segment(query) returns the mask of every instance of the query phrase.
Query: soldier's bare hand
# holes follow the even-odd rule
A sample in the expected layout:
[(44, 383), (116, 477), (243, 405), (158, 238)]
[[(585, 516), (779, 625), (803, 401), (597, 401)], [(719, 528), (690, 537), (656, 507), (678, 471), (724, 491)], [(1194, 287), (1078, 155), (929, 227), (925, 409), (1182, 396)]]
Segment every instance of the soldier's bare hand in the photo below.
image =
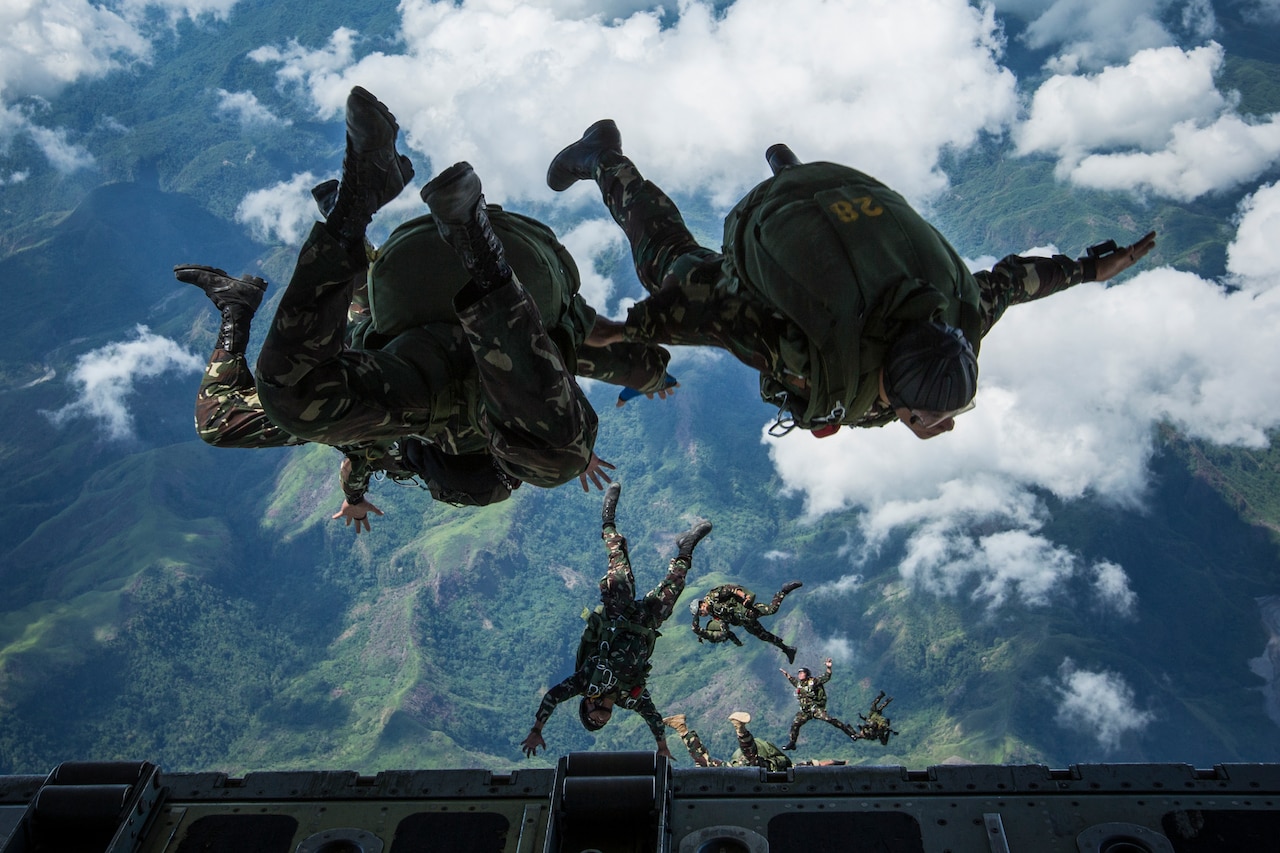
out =
[(670, 751), (666, 741), (662, 740), (657, 743), (657, 755), (664, 756), (674, 763), (676, 760)]
[(354, 505), (344, 500), (341, 509), (330, 518), (335, 519), (344, 518), (347, 527), (351, 527), (354, 521), (356, 535), (360, 534), (361, 530), (371, 531), (371, 527), (368, 514), (373, 513), (379, 516), (385, 515), (382, 511), (366, 499)]
[(825, 661), (825, 665), (827, 668), (831, 668), (833, 663), (833, 659), (829, 657)]
[(546, 745), (545, 741), (538, 730), (532, 730), (524, 740), (521, 745), (522, 751), (526, 757), (534, 757), (537, 753), (538, 749), (545, 749)]
[(1134, 265), (1154, 248), (1156, 241), (1156, 231), (1151, 231), (1129, 247), (1121, 247), (1118, 251), (1097, 260), (1096, 273), (1096, 281), (1103, 282), (1108, 280)]
[(613, 482), (604, 469), (614, 470), (615, 466), (599, 457), (593, 453), (590, 461), (586, 469), (579, 477), (580, 483), (584, 492), (589, 492), (588, 479), (599, 490), (604, 490), (607, 484)]

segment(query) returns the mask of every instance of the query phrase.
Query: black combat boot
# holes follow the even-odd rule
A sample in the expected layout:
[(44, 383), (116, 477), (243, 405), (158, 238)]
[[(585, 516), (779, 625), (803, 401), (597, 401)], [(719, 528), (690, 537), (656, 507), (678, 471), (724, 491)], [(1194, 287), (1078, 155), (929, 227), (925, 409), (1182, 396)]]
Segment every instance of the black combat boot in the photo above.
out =
[(239, 278), (231, 277), (222, 269), (198, 265), (179, 265), (174, 267), (175, 277), (180, 281), (194, 285), (203, 290), (221, 314), (222, 323), (216, 348), (232, 354), (243, 354), (247, 346), (252, 318), (263, 298), (268, 285), (264, 279), (249, 275)]
[(676, 544), (678, 551), (678, 557), (690, 559), (696, 545), (712, 531), (712, 524), (706, 521), (702, 521), (676, 539)]
[(803, 583), (799, 581), (793, 581), (786, 584), (781, 588), (780, 593), (782, 595), (786, 595), (795, 590), (802, 587)]
[(580, 139), (561, 150), (550, 163), (546, 178), (548, 187), (560, 193), (577, 181), (594, 179), (594, 170), (604, 152), (622, 153), (620, 132), (612, 119), (604, 119), (594, 123), (585, 131)]
[(311, 193), (322, 216), (327, 220), (336, 205), (340, 182), (335, 179), (329, 179), (313, 187)]
[(620, 496), (621, 487), (620, 483), (615, 482), (610, 484), (606, 492), (602, 509), (602, 526), (615, 526), (615, 521), (617, 504)]
[(459, 161), (422, 187), (421, 196), (430, 209), (440, 234), (459, 256), (464, 266), (481, 293), (493, 291), (512, 280), (512, 271), (506, 261), (504, 249), (489, 220), (479, 177), (468, 163)]
[(795, 657), (797, 653), (796, 647), (784, 645), (780, 647), (790, 664), (794, 664)]
[(398, 153), (395, 147), (398, 125), (390, 110), (364, 88), (357, 86), (352, 89), (346, 104), (346, 149), (343, 160), (342, 175), (332, 206), (327, 216), (327, 224), (331, 234), (353, 253), (363, 257), (366, 228), (376, 212), (399, 194), (413, 177), (414, 170), (408, 158)]

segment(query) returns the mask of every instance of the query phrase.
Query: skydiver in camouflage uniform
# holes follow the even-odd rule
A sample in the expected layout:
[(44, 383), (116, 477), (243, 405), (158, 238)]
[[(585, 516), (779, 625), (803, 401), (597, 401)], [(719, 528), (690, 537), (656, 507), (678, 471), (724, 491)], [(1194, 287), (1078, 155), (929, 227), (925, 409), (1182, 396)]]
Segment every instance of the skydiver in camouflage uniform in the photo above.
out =
[(616, 528), (616, 511), (621, 485), (613, 482), (607, 489), (602, 512), (602, 537), (608, 553), (608, 570), (600, 582), (601, 605), (588, 617), (588, 626), (579, 647), (574, 673), (547, 691), (542, 698), (532, 728), (520, 746), (528, 758), (547, 746), (541, 734), (544, 725), (559, 704), (580, 695), (579, 718), (586, 730), (597, 731), (609, 722), (614, 706), (634, 710), (644, 718), (656, 740), (658, 753), (671, 758), (662, 717), (655, 707), (646, 685), (651, 656), (662, 624), (670, 616), (684, 587), (694, 548), (713, 528), (704, 520), (676, 539), (677, 556), (672, 559), (664, 579), (641, 599), (635, 599), (635, 579), (630, 562), (627, 540)]
[[(722, 347), (761, 375), (761, 399), (779, 406), (776, 434), (800, 427), (820, 438), (846, 426), (879, 426), (899, 419), (923, 440), (952, 430), (955, 416), (971, 407), (977, 384), (977, 352), (981, 340), (1010, 305), (1042, 298), (1084, 281), (1106, 281), (1131, 266), (1154, 248), (1154, 231), (1127, 247), (1105, 249), (1081, 259), (1007, 256), (990, 271), (970, 274), (954, 249), (895, 192), (858, 171), (828, 163), (799, 164), (783, 145), (769, 151), (776, 175), (746, 196), (726, 219), (724, 253), (698, 246), (672, 201), (623, 154), (617, 125), (607, 119), (596, 122), (551, 161), (546, 183), (559, 192), (580, 180), (594, 180), (608, 209), (629, 240), (638, 277), (651, 296), (634, 304), (624, 322), (599, 338)], [(851, 308), (849, 291), (863, 300)], [(799, 219), (801, 208), (817, 222)]]
[(900, 734), (891, 728), (891, 720), (882, 713), (889, 703), (893, 701), (892, 697), (885, 699), (885, 691), (880, 691), (876, 698), (872, 701), (869, 716), (864, 716), (859, 712), (859, 717), (863, 722), (859, 724), (853, 737), (855, 739), (879, 740), (882, 744), (887, 746), (891, 736)]
[[(804, 585), (797, 580), (784, 585), (768, 603), (757, 603), (753, 592), (737, 584), (726, 584), (715, 587), (706, 593), (703, 598), (691, 605), (692, 629), (701, 642), (705, 640), (714, 643), (730, 641), (741, 647), (742, 643), (732, 630), (733, 625), (741, 627), (754, 636), (781, 649), (790, 663), (794, 662), (796, 649), (763, 627), (758, 618), (776, 613), (786, 595)], [(705, 628), (699, 624), (702, 617), (711, 617)]]
[(826, 722), (842, 731), (852, 739), (856, 739), (854, 729), (849, 725), (829, 715), (826, 710), (827, 696), (824, 684), (831, 678), (833, 660), (829, 657), (825, 662), (825, 674), (814, 677), (808, 668), (800, 668), (794, 678), (784, 669), (780, 670), (793, 687), (800, 707), (790, 727), (789, 742), (780, 748), (791, 751), (796, 748), (800, 728), (810, 720), (817, 719)]
[[(793, 766), (791, 759), (775, 745), (768, 741), (754, 737), (747, 727), (752, 718), (748, 712), (736, 711), (729, 715), (739, 746), (728, 761), (711, 758), (707, 750), (696, 731), (688, 727), (686, 715), (678, 714), (664, 718), (663, 722), (680, 736), (695, 764), (700, 767), (757, 767), (776, 772), (783, 771)], [(797, 765), (828, 766), (846, 764), (843, 760), (820, 759), (793, 763)]]
[[(230, 376), (240, 394), (210, 383), (207, 406), (224, 405), (246, 422), (241, 440), (290, 443), (320, 441), (344, 450), (343, 506), (335, 516), (368, 528), (368, 512), (381, 512), (364, 498), (372, 474), (395, 467), (394, 448), (404, 436), (419, 436), (443, 456), (477, 458), (508, 490), (523, 481), (550, 488), (576, 476), (603, 489), (605, 463), (592, 453), (598, 420), (543, 325), (538, 310), (506, 262), (503, 247), (491, 228), (478, 178), (467, 164), (456, 164), (422, 190), (442, 237), (459, 256), (471, 279), (453, 301), (459, 323), (413, 328), (374, 348), (345, 346), (346, 316), (355, 286), (368, 265), (364, 232), (375, 211), (400, 193), (414, 173), (410, 162), (394, 149), (398, 127), (389, 110), (366, 91), (356, 86), (347, 103), (347, 153), (331, 211), (310, 233), (259, 356), (255, 385), (262, 416), (257, 418), (249, 386), (241, 375)], [(260, 301), (265, 282), (222, 277), (203, 289), (210, 295), (231, 281), (238, 298), (221, 300), (224, 319), (238, 313), (247, 339), (247, 318)], [(225, 429), (229, 419), (213, 413), (213, 430)], [(650, 389), (662, 389), (665, 370)]]

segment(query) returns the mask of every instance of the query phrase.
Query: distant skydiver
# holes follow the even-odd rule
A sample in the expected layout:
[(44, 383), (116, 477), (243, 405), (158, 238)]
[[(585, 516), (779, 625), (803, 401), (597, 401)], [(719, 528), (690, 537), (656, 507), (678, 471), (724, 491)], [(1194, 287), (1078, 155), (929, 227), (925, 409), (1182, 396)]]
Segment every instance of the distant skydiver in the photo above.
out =
[[(348, 99), (347, 146), (341, 183), (315, 189), (327, 221), (312, 228), (261, 353), (256, 384), (244, 359), (251, 321), (268, 285), (259, 277), (232, 278), (216, 267), (180, 265), (174, 275), (203, 289), (221, 313), (222, 327), (196, 401), (197, 431), (206, 442), (223, 447), (271, 447), (319, 441), (342, 449), (344, 503), (334, 517), (369, 530), (369, 513), (382, 514), (365, 496), (372, 475), (381, 470), (398, 479), (419, 475), (441, 501), (480, 505), (505, 499), (522, 480), (549, 488), (575, 476), (602, 489), (610, 466), (592, 453), (598, 420), (571, 372), (666, 397), (675, 382), (665, 371), (668, 353), (651, 345), (593, 345), (587, 338), (597, 315), (578, 295), (577, 267), (549, 229), (535, 220), (485, 206), (478, 179), (467, 164), (456, 164), (422, 190), (434, 213), (403, 224), (376, 253), (366, 243), (364, 231), (374, 212), (401, 191), (414, 172), (408, 160), (395, 150), (396, 122), (388, 109), (358, 86)], [(513, 274), (504, 245), (510, 241), (521, 279)], [(359, 295), (372, 256), (368, 298)]]
[(882, 713), (889, 703), (893, 701), (893, 697), (885, 698), (885, 692), (881, 690), (872, 703), (868, 716), (858, 715), (863, 722), (857, 726), (853, 739), (879, 740), (882, 744), (887, 746), (891, 736), (900, 734), (891, 728), (891, 720)]
[[(760, 625), (759, 617), (775, 614), (787, 594), (803, 586), (802, 582), (793, 581), (784, 585), (773, 597), (769, 603), (757, 603), (753, 592), (737, 584), (725, 584), (713, 588), (701, 599), (691, 605), (692, 629), (699, 639), (717, 643), (730, 641), (741, 647), (742, 643), (731, 628), (738, 626), (760, 639), (781, 649), (792, 664), (797, 650)], [(711, 617), (705, 628), (699, 624), (702, 617)]]
[(658, 753), (670, 757), (662, 716), (655, 707), (646, 686), (651, 657), (662, 623), (669, 617), (684, 587), (694, 548), (713, 528), (704, 520), (676, 539), (677, 556), (671, 560), (666, 577), (640, 600), (635, 599), (635, 584), (626, 538), (616, 530), (616, 508), (622, 486), (614, 482), (607, 488), (602, 511), (602, 536), (608, 552), (608, 570), (600, 582), (601, 604), (587, 616), (588, 623), (580, 641), (574, 673), (545, 692), (535, 716), (535, 722), (520, 748), (528, 758), (547, 746), (541, 731), (558, 704), (578, 695), (580, 723), (589, 731), (597, 731), (609, 722), (614, 706), (634, 710), (644, 718), (656, 740)]
[[(700, 767), (758, 767), (775, 772), (784, 771), (793, 766), (791, 758), (769, 741), (754, 737), (747, 727), (752, 715), (743, 711), (735, 711), (727, 717), (733, 726), (739, 746), (728, 761), (718, 760), (711, 757), (696, 731), (688, 727), (686, 715), (678, 714), (664, 718), (664, 723), (675, 731), (685, 744), (694, 763)], [(799, 765), (829, 766), (846, 764), (845, 760), (820, 759), (793, 763)]]
[(794, 678), (784, 669), (779, 670), (795, 689), (795, 694), (800, 707), (791, 725), (788, 743), (781, 748), (790, 751), (796, 748), (800, 729), (804, 724), (813, 719), (824, 721), (839, 729), (852, 739), (857, 739), (855, 730), (848, 724), (828, 715), (826, 710), (827, 696), (824, 684), (831, 678), (833, 659), (827, 658), (825, 662), (825, 673), (815, 678), (806, 666), (799, 669)]
[(1106, 281), (1134, 264), (1155, 246), (1155, 231), (1124, 248), (1102, 243), (1082, 259), (1007, 256), (989, 272), (970, 273), (953, 247), (898, 194), (864, 173), (828, 162), (799, 163), (784, 146), (774, 146), (767, 155), (776, 173), (745, 196), (726, 217), (722, 253), (697, 245), (671, 200), (643, 176), (622, 152), (621, 135), (613, 121), (604, 118), (554, 157), (547, 172), (547, 185), (560, 192), (582, 179), (595, 181), (607, 207), (630, 241), (638, 277), (651, 295), (630, 308), (626, 322), (597, 330), (598, 339), (720, 346), (760, 373), (761, 398), (779, 408), (773, 435), (799, 427), (823, 438), (845, 425), (869, 428), (900, 420), (923, 440), (954, 429), (954, 417), (971, 408), (977, 385), (977, 353), (982, 338), (1010, 305), (1042, 298), (1084, 281)]

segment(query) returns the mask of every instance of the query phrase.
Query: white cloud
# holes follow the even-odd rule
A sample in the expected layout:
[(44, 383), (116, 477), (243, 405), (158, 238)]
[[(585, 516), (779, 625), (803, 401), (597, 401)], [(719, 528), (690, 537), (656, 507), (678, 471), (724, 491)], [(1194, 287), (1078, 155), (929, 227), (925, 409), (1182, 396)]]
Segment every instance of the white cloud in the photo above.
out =
[(1153, 713), (1136, 709), (1134, 691), (1119, 674), (1110, 672), (1094, 672), (1080, 669), (1068, 658), (1063, 661), (1058, 673), (1059, 683), (1055, 686), (1060, 702), (1055, 718), (1060, 725), (1096, 738), (1099, 746), (1106, 750), (1114, 750), (1119, 747), (1121, 739), (1125, 734), (1142, 732), (1156, 717)]
[[(1021, 18), (1029, 23), (1021, 38), (1033, 49), (1057, 49), (1047, 64), (1051, 69), (1069, 74), (1081, 69), (1096, 69), (1107, 63), (1126, 59), (1138, 50), (1168, 46), (1175, 43), (1180, 33), (1195, 39), (1207, 39), (1218, 29), (1210, 0), (1113, 0), (1105, 4), (1087, 0), (995, 0), (1000, 12)], [(1171, 11), (1175, 12), (1181, 26), (1179, 33), (1171, 32), (1164, 22)]]
[(1273, 183), (1259, 189), (1241, 203), (1236, 238), (1228, 248), (1227, 268), (1236, 278), (1235, 282), (1248, 289), (1266, 289), (1280, 281), (1280, 184)]
[(216, 89), (219, 98), (218, 111), (234, 116), (242, 125), (289, 125), (292, 121), (279, 118), (263, 105), (252, 92), (229, 92), (223, 89)]
[(127, 399), (138, 379), (153, 378), (171, 370), (186, 371), (201, 371), (204, 361), (169, 339), (152, 333), (144, 326), (136, 326), (136, 338), (129, 341), (113, 343), (80, 356), (69, 382), (79, 387), (80, 397), (57, 411), (45, 413), (55, 425), (60, 427), (68, 421), (77, 418), (86, 418), (100, 421), (107, 437), (116, 440), (132, 437), (133, 421), (127, 406)]
[(1280, 22), (1280, 0), (1246, 0), (1240, 4), (1245, 20), (1251, 23), (1266, 25)]
[(32, 124), (27, 127), (27, 132), (52, 166), (58, 171), (64, 174), (92, 166), (94, 162), (92, 154), (86, 149), (67, 140), (67, 132), (63, 129), (49, 129)]
[(256, 238), (263, 241), (275, 240), (287, 244), (299, 244), (319, 215), (309, 190), (322, 180), (309, 172), (296, 174), (288, 181), (278, 183), (270, 187), (249, 193), (240, 203), (235, 214), (236, 221), (248, 225)]
[(1105, 608), (1113, 610), (1122, 615), (1132, 615), (1138, 597), (1129, 586), (1129, 579), (1121, 566), (1109, 561), (1101, 561), (1092, 567), (1094, 590), (1100, 602)]
[[(5, 35), (0, 41), (0, 129), (0, 148), (9, 144), (17, 133), (29, 134), (57, 170), (67, 172), (93, 164), (91, 153), (68, 141), (66, 129), (40, 126), (28, 111), (15, 109), (15, 103), (24, 98), (49, 98), (71, 83), (101, 77), (112, 71), (150, 60), (156, 29), (149, 16), (157, 8), (170, 23), (181, 17), (197, 18), (207, 15), (224, 18), (237, 0), (126, 0), (116, 3), (95, 3), (88, 0), (20, 0), (0, 4), (0, 29)], [(167, 27), (163, 35), (172, 37)]]
[(1255, 179), (1280, 159), (1280, 115), (1247, 120), (1236, 113), (1234, 99), (1217, 90), (1214, 79), (1224, 60), (1222, 46), (1213, 43), (1187, 51), (1174, 47), (1138, 51), (1126, 65), (1109, 67), (1091, 76), (1055, 75), (1035, 92), (1027, 119), (1013, 131), (1019, 154), (1045, 153), (1057, 158), (1056, 176), (1093, 189), (1145, 191), (1187, 201), (1210, 192), (1232, 188)]
[[(772, 0), (740, 0), (718, 14), (701, 2), (680, 3), (678, 21), (641, 11), (622, 19), (564, 17), (564, 3), (541, 7), (509, 0), (473, 0), (462, 5), (406, 0), (401, 8), (403, 54), (375, 53), (355, 61), (357, 34), (341, 30), (319, 51), (295, 44), (258, 49), (250, 56), (276, 65), (281, 83), (302, 85), (322, 118), (338, 118), (351, 85), (365, 85), (393, 109), (424, 178), (429, 176), (422, 154), (433, 158), (432, 171), (463, 158), (475, 164), (491, 201), (552, 198), (541, 180), (551, 156), (594, 120), (608, 115), (619, 121), (626, 149), (648, 175), (671, 191), (711, 189), (716, 204), (728, 204), (767, 173), (762, 153), (772, 142), (785, 141), (803, 158), (852, 162), (917, 198), (938, 191), (946, 182), (936, 163), (943, 148), (968, 146), (984, 131), (1001, 132), (1016, 112), (1015, 80), (998, 62), (1001, 33), (990, 8), (978, 9), (961, 0), (874, 0), (857, 4), (794, 0), (781, 15)], [(593, 194), (576, 187), (562, 203), (598, 203)], [(849, 33), (858, 33), (856, 50), (850, 48)]]
[(602, 275), (595, 269), (596, 260), (603, 254), (621, 250), (629, 252), (624, 235), (612, 220), (585, 220), (566, 233), (559, 235), (560, 240), (577, 263), (581, 279), (581, 296), (601, 313), (616, 319), (622, 316), (618, 311), (608, 313), (608, 305), (616, 287), (612, 279)]

